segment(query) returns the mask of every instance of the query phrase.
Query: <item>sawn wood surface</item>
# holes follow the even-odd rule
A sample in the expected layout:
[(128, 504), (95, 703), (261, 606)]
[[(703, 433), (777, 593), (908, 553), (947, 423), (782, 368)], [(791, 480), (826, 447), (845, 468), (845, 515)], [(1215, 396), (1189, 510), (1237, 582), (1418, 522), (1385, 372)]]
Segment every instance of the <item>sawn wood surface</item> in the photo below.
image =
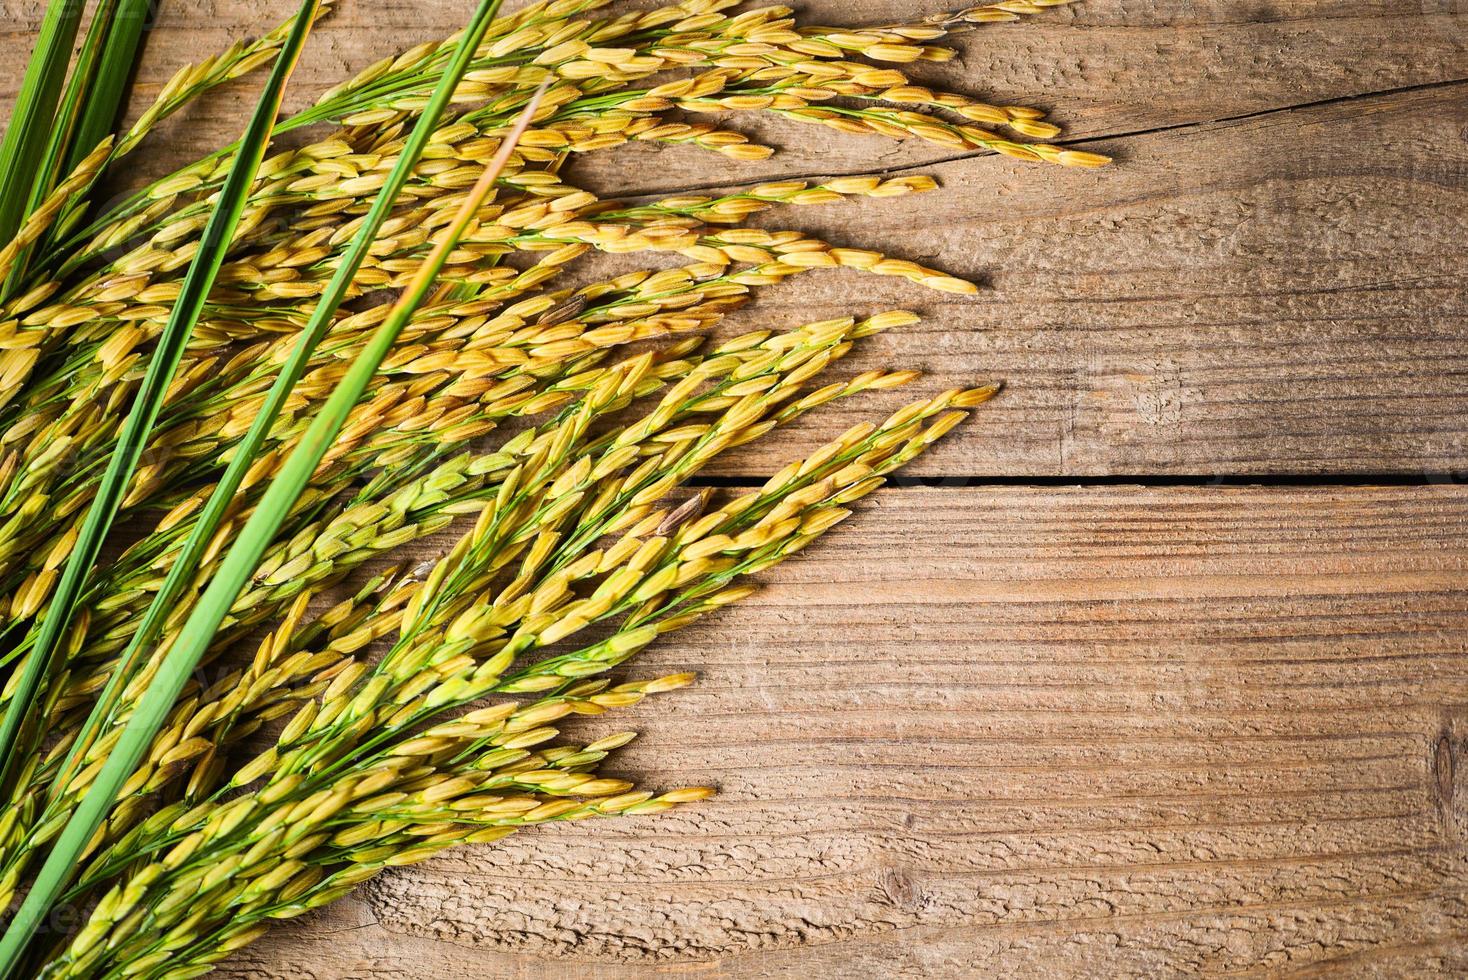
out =
[[(1046, 109), (1076, 145), (1116, 156), (1113, 168), (1083, 172), (736, 119), (782, 151), (766, 163), (738, 165), (689, 149), (636, 146), (578, 162), (571, 172), (601, 194), (637, 196), (795, 175), (930, 172), (944, 187), (926, 196), (770, 214), (767, 222), (875, 247), (978, 279), (986, 288), (970, 299), (845, 274), (800, 276), (737, 316), (741, 330), (904, 306), (924, 313), (923, 324), (879, 338), (849, 364), (925, 368), (922, 391), (998, 378), (1008, 389), (914, 471), (939, 484), (884, 490), (827, 541), (775, 571), (757, 598), (646, 653), (635, 672), (697, 669), (702, 681), (617, 719), (644, 732), (618, 765), (653, 787), (712, 782), (721, 796), (670, 815), (540, 830), (385, 875), (328, 911), (284, 926), (221, 971), (232, 978), (699, 977), (1344, 975), (1393, 977), (1468, 975), (1468, 551), (1468, 60), (1468, 2), (1461, 0), (1096, 0), (961, 37), (962, 59), (920, 74), (935, 84)], [(293, 86), (292, 107), (386, 53), (457, 30), (470, 7), (464, 0), (346, 0), (317, 30)], [(165, 1), (138, 83), (141, 103), (180, 65), (287, 16), (285, 0)], [(139, 174), (157, 173), (237, 135), (253, 93), (247, 85), (205, 100), (140, 155)], [(768, 450), (740, 454), (723, 475), (756, 480), (818, 440), (910, 394), (838, 404)], [(810, 0), (796, 4), (806, 19), (852, 25), (933, 14), (940, 2)], [(0, 97), (13, 94), (42, 5), (8, 0)]]

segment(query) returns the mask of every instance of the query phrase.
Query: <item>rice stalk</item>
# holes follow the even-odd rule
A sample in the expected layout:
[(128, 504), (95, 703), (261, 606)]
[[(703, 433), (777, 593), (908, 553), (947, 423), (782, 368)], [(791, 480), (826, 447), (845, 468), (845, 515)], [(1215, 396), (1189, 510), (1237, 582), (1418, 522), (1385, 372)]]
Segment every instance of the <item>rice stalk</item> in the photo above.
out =
[[(4, 788), (35, 691), (52, 664), (58, 646), (69, 627), (76, 602), (108, 532), (179, 361), (183, 346), (222, 262), (224, 247), (240, 218), (251, 177), (264, 155), (287, 80), (305, 41), (318, 0), (304, 0), (290, 36), (281, 49), (204, 232), (200, 248), (192, 261), (135, 399), (117, 439), (117, 444), (58, 580), (57, 590), (41, 619), (35, 642), (19, 672), (6, 713), (0, 721), (0, 788)], [(53, 851), (0, 939), (0, 975), (12, 970), (49, 905), (70, 874), (71, 858), (59, 847)]]
[[(0, 303), (0, 664), (12, 664), (0, 723), (25, 730), (0, 817), (0, 901), (32, 918), (55, 897), (90, 909), (82, 928), (28, 947), (8, 934), (7, 963), (43, 976), (192, 977), (260, 934), (266, 922), (316, 908), (380, 871), (542, 822), (655, 812), (709, 795), (703, 787), (657, 794), (599, 774), (598, 766), (630, 733), (585, 744), (561, 740), (560, 720), (620, 708), (692, 680), (615, 681), (608, 677), (653, 641), (749, 596), (756, 577), (844, 521), (854, 503), (938, 440), (996, 389), (953, 390), (918, 399), (880, 422), (860, 425), (733, 499), (687, 487), (714, 460), (834, 401), (910, 383), (917, 372), (880, 369), (830, 381), (825, 374), (868, 336), (914, 320), (900, 311), (747, 334), (700, 351), (702, 336), (764, 290), (811, 271), (843, 269), (967, 295), (976, 287), (937, 268), (750, 219), (769, 210), (932, 191), (931, 178), (856, 176), (606, 200), (576, 182), (573, 159), (640, 141), (695, 146), (736, 163), (773, 152), (732, 127), (753, 112), (851, 134), (1086, 168), (1106, 159), (1049, 142), (1061, 133), (1040, 111), (926, 87), (907, 66), (953, 57), (943, 37), (1061, 4), (1013, 0), (905, 23), (850, 29), (800, 23), (785, 6), (735, 12), (732, 0), (701, 0), (618, 14), (600, 0), (550, 0), (380, 61), (274, 128), (326, 125), (300, 147), (254, 161), (230, 144), (100, 210), (91, 192), (157, 123), (196, 96), (277, 57), (286, 28), (179, 72), (136, 125), (81, 156), (0, 253), (10, 290)], [(63, 574), (96, 563), (87, 514), (107, 498), (146, 536), (74, 584)], [(578, 260), (589, 253), (661, 253), (677, 265), (578, 283)], [(452, 528), (460, 537), (442, 558), (413, 567), (367, 568)], [(238, 226), (223, 235), (209, 229), (229, 175), (238, 173)], [(86, 608), (54, 638), (28, 628), (49, 602)], [(188, 269), (212, 246), (219, 262), (211, 289), (190, 291)], [(134, 400), (153, 403), (156, 421), (136, 440), (120, 417)], [(167, 324), (195, 300), (197, 323), (181, 344)], [(142, 453), (135, 473), (117, 479), (118, 440)], [(177, 366), (166, 385), (144, 380), (160, 351)]]

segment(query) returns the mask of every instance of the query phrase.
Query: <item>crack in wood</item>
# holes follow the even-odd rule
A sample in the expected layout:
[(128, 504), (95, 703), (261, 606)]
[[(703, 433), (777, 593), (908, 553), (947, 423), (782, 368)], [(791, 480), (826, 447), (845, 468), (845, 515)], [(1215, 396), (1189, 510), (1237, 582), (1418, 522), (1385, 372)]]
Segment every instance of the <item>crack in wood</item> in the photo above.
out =
[[(1468, 77), (1464, 77), (1314, 100), (1239, 114), (1131, 130), (1117, 131), (1053, 142), (1055, 146), (1077, 147), (1208, 127), (1380, 98), (1430, 91), (1468, 84)], [(975, 150), (933, 158), (923, 162), (887, 167), (770, 175), (766, 180), (814, 180), (867, 175), (886, 177), (967, 160), (989, 158), (1001, 159), (1001, 155), (987, 150)], [(637, 202), (645, 198), (655, 198), (673, 191), (692, 194), (739, 186), (725, 181), (635, 190), (616, 196), (617, 201)]]

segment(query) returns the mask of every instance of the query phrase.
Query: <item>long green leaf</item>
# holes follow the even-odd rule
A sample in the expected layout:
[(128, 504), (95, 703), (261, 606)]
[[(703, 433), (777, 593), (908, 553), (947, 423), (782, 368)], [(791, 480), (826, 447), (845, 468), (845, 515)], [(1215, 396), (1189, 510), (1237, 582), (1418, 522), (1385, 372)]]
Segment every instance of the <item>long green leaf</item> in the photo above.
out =
[[(35, 211), (63, 178), (80, 163), (110, 131), (125, 91), (149, 8), (148, 0), (101, 0), (93, 14), (54, 119), (44, 151), (35, 172), (22, 219)], [(31, 253), (45, 248), (48, 235), (16, 256), (0, 296), (9, 297), (20, 288)]]
[[(62, 180), (111, 132), (125, 96), (141, 38), (151, 11), (150, 0), (100, 0), (93, 14), (51, 127), (45, 150), (35, 172), (22, 220), (33, 213)], [(30, 256), (23, 254), (15, 261), (2, 295), (11, 296), (19, 286)], [(49, 237), (48, 233), (27, 252), (44, 251)]]
[(313, 352), (330, 327), (334, 316), (403, 186), (408, 180), (502, 1), (482, 0), (472, 19), (464, 30), (450, 62), (403, 147), (396, 162), (317, 303), (294, 349), (271, 387), (229, 465), (203, 507), (194, 528), (175, 559), (76, 740), (53, 785), (59, 791), (107, 721), (141, 654), (152, 645), (187, 582), (192, 578), (221, 521), (284, 404), (307, 369)]
[(473, 221), (477, 211), (534, 114), (547, 85), (542, 85), (504, 140), (497, 155), (465, 199), (452, 223), (310, 424), (224, 558), (122, 730), (117, 743), (55, 841), (35, 881), (0, 944), (0, 977), (8, 976), (30, 936), (70, 876), (75, 865), (106, 816), (118, 792), (144, 754), (242, 588), (396, 340), (403, 327), (428, 294), (447, 257)]
[[(285, 86), (307, 36), (319, 0), (303, 0), (290, 36), (279, 54), (203, 234), (198, 251), (190, 265), (169, 318), (153, 352), (143, 380), (64, 569), (55, 594), (42, 618), (39, 632), (0, 728), (0, 786), (14, 761), (14, 749), (30, 704), (71, 621), (74, 606), (118, 509), (177, 368), (186, 343), (221, 266), (248, 199), (248, 192), (267, 149)], [(43, 882), (38, 882), (0, 941), (0, 977), (11, 972), (51, 899)]]
[(24, 220), (32, 186), (49, 137), (83, 7), (83, 0), (50, 0), (0, 147), (0, 243), (9, 242)]
[(62, 168), (71, 155), (72, 137), (76, 132), (76, 123), (82, 113), (117, 10), (118, 0), (100, 0), (95, 10), (60, 100), (52, 125), (48, 127), (45, 149), (32, 180), (25, 212), (28, 216), (46, 197), (59, 180)]
[(142, 35), (150, 20), (152, 9), (151, 0), (122, 0), (110, 26), (103, 53), (75, 131), (65, 171), (69, 171), (113, 129), (128, 90), (128, 83), (135, 65)]

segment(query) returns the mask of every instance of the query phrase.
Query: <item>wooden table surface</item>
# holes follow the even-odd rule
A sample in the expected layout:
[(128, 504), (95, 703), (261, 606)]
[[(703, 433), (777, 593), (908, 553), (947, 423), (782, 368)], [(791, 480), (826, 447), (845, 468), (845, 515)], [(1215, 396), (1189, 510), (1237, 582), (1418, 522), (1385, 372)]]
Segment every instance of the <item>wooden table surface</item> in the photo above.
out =
[[(617, 196), (716, 187), (772, 176), (923, 172), (942, 179), (941, 193), (781, 215), (785, 223), (926, 262), (984, 282), (980, 296), (942, 298), (895, 281), (804, 275), (737, 317), (743, 328), (907, 305), (926, 314), (922, 325), (878, 338), (858, 364), (924, 367), (924, 390), (998, 377), (1009, 389), (915, 470), (924, 478), (882, 492), (827, 541), (768, 576), (770, 587), (750, 603), (645, 654), (638, 671), (696, 669), (702, 681), (620, 720), (645, 732), (618, 765), (654, 786), (714, 782), (723, 795), (670, 815), (540, 830), (385, 875), (324, 913), (282, 927), (222, 972), (236, 978), (643, 977), (652, 969), (703, 976), (1164, 976), (1229, 973), (1448, 976), (1468, 973), (1468, 204), (1468, 3), (1463, 0), (1093, 0), (963, 37), (961, 58), (922, 77), (997, 101), (1044, 105), (1078, 145), (1115, 155), (1116, 166), (1091, 173), (767, 124), (756, 131), (784, 148), (769, 162), (737, 165), (688, 149), (632, 147), (579, 163), (578, 178)], [(318, 29), (294, 84), (295, 106), (379, 56), (459, 27), (468, 0), (348, 0)], [(138, 87), (147, 96), (178, 66), (285, 17), (287, 0), (165, 0)], [(248, 88), (210, 100), (171, 129), (147, 167), (217, 145), (243, 125)], [(722, 479), (757, 479), (821, 437), (879, 410), (869, 398), (843, 403), (769, 451), (741, 454)], [(939, 2), (804, 0), (798, 7), (823, 21), (855, 25), (935, 12)], [(3, 50), (24, 50), (42, 5), (11, 3)], [(5, 65), (0, 92), (14, 93), (19, 57)]]

